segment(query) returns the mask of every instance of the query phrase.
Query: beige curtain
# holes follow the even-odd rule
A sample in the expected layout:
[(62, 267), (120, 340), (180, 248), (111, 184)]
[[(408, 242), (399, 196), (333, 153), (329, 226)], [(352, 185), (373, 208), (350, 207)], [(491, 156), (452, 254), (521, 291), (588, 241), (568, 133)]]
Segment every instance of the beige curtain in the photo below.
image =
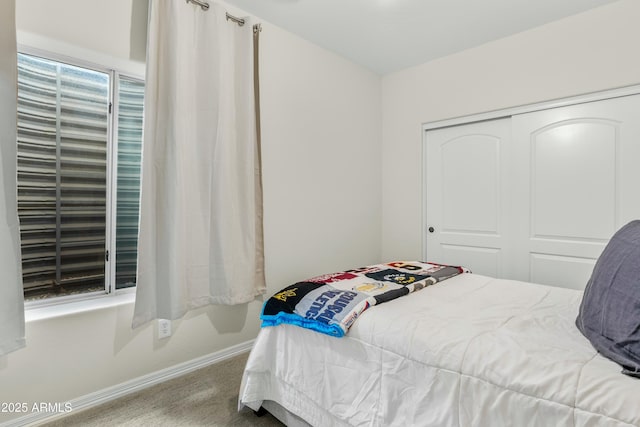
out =
[(17, 184), (16, 180), (17, 154), (16, 128), (17, 124), (17, 59), (15, 13), (15, 0), (2, 0), (0, 4), (0, 271), (2, 276), (0, 280), (0, 356), (25, 346), (25, 332), (19, 225), (17, 211)]
[(184, 2), (152, 0), (150, 5), (143, 150), (137, 291), (133, 328), (157, 318), (178, 319), (191, 309), (210, 304), (239, 304), (249, 302), (265, 291), (262, 233), (262, 199), (260, 179), (260, 157), (257, 133), (253, 67), (253, 30), (248, 18), (242, 27), (226, 19), (226, 12), (220, 5), (212, 4), (208, 11)]

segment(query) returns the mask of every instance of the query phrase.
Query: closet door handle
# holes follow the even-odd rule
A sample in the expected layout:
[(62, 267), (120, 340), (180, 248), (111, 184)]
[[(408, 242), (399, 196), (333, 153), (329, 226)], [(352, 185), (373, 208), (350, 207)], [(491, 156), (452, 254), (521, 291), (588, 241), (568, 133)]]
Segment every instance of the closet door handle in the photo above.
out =
[(432, 233), (436, 230), (432, 227), (429, 227), (428, 229), (429, 233)]

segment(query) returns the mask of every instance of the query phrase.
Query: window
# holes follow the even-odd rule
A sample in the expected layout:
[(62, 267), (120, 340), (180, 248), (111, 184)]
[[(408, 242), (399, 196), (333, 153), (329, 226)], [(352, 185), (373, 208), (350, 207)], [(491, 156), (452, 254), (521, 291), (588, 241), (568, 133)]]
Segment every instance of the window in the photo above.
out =
[(136, 280), (137, 258), (137, 246), (140, 200), (140, 190), (143, 112), (144, 90), (144, 83), (130, 78), (120, 77), (118, 87), (118, 143), (117, 166), (117, 196), (116, 235), (116, 260), (115, 283), (117, 289), (135, 286)]
[[(21, 231), (24, 293), (27, 300), (90, 292), (109, 292), (113, 289), (135, 285), (136, 253), (144, 82), (122, 76), (114, 71), (99, 71), (23, 54), (18, 54), (18, 207)], [(115, 259), (109, 260), (112, 243), (116, 246)], [(115, 275), (110, 274), (109, 264), (115, 260)], [(112, 126), (111, 113), (114, 109), (119, 112)], [(109, 240), (115, 234), (114, 243)]]

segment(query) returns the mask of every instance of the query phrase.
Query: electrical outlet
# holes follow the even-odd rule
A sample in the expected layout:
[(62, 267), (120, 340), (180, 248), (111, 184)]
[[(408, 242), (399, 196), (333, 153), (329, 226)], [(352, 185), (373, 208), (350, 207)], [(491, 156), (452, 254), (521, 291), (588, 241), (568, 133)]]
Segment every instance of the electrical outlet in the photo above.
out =
[(171, 321), (166, 319), (158, 319), (158, 339), (168, 338), (172, 334), (171, 327)]

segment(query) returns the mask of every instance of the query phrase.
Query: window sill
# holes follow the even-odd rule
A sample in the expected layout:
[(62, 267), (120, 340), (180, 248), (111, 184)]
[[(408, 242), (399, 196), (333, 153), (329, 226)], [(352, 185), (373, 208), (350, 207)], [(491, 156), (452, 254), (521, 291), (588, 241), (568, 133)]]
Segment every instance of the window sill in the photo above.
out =
[(25, 322), (31, 322), (66, 316), (129, 304), (135, 302), (135, 288), (120, 291), (114, 295), (108, 295), (102, 294), (94, 296), (87, 296), (79, 299), (60, 301), (53, 301), (49, 304), (43, 305), (31, 305), (27, 303), (25, 306)]

